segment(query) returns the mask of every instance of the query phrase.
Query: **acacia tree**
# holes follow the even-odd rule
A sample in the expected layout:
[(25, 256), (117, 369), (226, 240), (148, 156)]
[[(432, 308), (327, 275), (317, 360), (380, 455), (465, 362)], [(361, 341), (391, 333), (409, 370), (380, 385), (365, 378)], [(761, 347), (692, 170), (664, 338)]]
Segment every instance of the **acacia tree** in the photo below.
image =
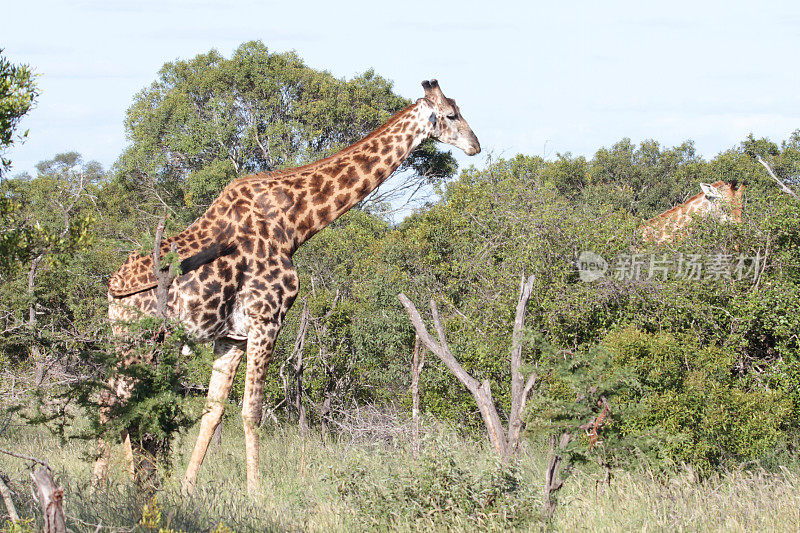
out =
[[(3, 55), (0, 48), (0, 179), (10, 169), (11, 161), (2, 155), (14, 142), (14, 133), (20, 120), (31, 108), (38, 94), (33, 75), (27, 65), (12, 65)], [(19, 206), (10, 198), (4, 195), (0, 197), (0, 256), (0, 279), (16, 268), (16, 263), (24, 251), (26, 232), (12, 223), (17, 219), (15, 212)], [(27, 135), (27, 131), (18, 137), (23, 138)]]
[[(121, 176), (130, 185), (140, 190), (152, 202), (165, 204), (176, 211), (182, 210), (181, 219), (185, 222), (191, 221), (210, 204), (224, 186), (237, 176), (263, 171), (269, 172), (310, 162), (333, 153), (361, 138), (410, 102), (394, 93), (390, 82), (370, 70), (349, 80), (339, 79), (326, 72), (309, 68), (294, 52), (274, 53), (258, 40), (241, 45), (229, 60), (214, 50), (189, 60), (181, 60), (165, 64), (152, 84), (137, 95), (127, 114), (125, 125), (131, 143), (120, 159)], [(410, 170), (422, 181), (438, 181), (453, 174), (456, 165), (449, 153), (440, 152), (429, 142), (405, 162), (401, 170)]]

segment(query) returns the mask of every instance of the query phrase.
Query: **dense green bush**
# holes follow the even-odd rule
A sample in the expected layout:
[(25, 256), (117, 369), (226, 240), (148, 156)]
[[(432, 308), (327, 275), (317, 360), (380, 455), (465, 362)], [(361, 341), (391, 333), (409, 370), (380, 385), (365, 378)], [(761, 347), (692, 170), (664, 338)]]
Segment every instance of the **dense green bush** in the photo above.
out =
[(642, 385), (642, 389), (623, 396), (622, 401), (640, 402), (642, 411), (622, 423), (622, 432), (633, 436), (641, 432), (650, 434), (655, 430), (666, 437), (659, 447), (663, 458), (675, 463), (687, 463), (695, 465), (706, 471), (719, 466), (734, 466), (740, 462), (765, 457), (782, 441), (787, 439), (786, 431), (792, 423), (794, 414), (791, 402), (783, 391), (748, 387), (736, 374), (737, 359), (734, 353), (714, 345), (702, 346), (696, 338), (690, 335), (675, 336), (670, 333), (645, 333), (631, 326), (609, 334), (602, 342), (610, 354), (612, 365), (633, 370)]
[(452, 455), (445, 449), (432, 449), (416, 464), (412, 464), (404, 469), (389, 471), (386, 478), (379, 478), (369, 469), (355, 462), (332, 472), (331, 477), (337, 485), (339, 494), (353, 506), (370, 527), (379, 528), (385, 527), (398, 528), (459, 530), (470, 529), (490, 530), (521, 526), (528, 521), (537, 519), (532, 495), (521, 486), (519, 477), (512, 467), (497, 465), (481, 473), (459, 466)]
[[(310, 243), (300, 267), (329, 291), (340, 289), (348, 301), (347, 346), (361, 371), (351, 385), (378, 394), (360, 396), (380, 401), (404, 393), (413, 334), (394, 297), (402, 290), (422, 307), (431, 296), (438, 301), (451, 347), (464, 367), (478, 379), (489, 378), (502, 411), (509, 409), (507, 356), (518, 280), (521, 273), (536, 275), (536, 286), (528, 308), (528, 324), (556, 349), (576, 354), (605, 353), (603, 363), (585, 359), (578, 367), (617, 370), (638, 384), (632, 392), (617, 391), (617, 401), (631, 409), (625, 419), (613, 421), (626, 450), (639, 447), (662, 464), (690, 463), (704, 470), (751, 460), (768, 461), (774, 450), (789, 446), (800, 416), (798, 341), (792, 332), (798, 330), (800, 204), (780, 191), (749, 152), (759, 150), (786, 176), (797, 169), (798, 135), (780, 147), (750, 140), (708, 162), (696, 156), (690, 144), (669, 150), (648, 142), (636, 147), (624, 141), (588, 160), (565, 155), (551, 161), (525, 156), (492, 162), (486, 170), (468, 169), (442, 190), (441, 200), (393, 227), (379, 224), (367, 213), (355, 212)], [(664, 255), (700, 254), (704, 257), (759, 257), (758, 269), (743, 276), (706, 276), (688, 280), (672, 273), (666, 278), (615, 279), (609, 275), (595, 283), (580, 282), (574, 264), (579, 254), (588, 249), (610, 260), (622, 254)], [(690, 235), (672, 244), (658, 246), (642, 243), (639, 225), (650, 216), (699, 191), (699, 183), (720, 179), (746, 184), (745, 207), (741, 225), (710, 219), (697, 220)], [(435, 358), (429, 358), (421, 388), (423, 407), (436, 416), (478, 428), (472, 398)], [(552, 364), (533, 346), (526, 347), (527, 362), (545, 375)], [(588, 418), (597, 412), (588, 402), (580, 412)]]

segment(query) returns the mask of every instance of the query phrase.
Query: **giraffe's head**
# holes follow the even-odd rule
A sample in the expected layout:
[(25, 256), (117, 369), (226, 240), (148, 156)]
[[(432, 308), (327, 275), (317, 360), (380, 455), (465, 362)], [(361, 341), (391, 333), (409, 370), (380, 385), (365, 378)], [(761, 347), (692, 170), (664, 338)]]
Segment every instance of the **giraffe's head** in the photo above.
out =
[(439, 141), (450, 144), (461, 149), (468, 155), (478, 154), (481, 150), (480, 144), (476, 136), (462, 115), (454, 100), (446, 97), (440, 88), (436, 79), (428, 81), (423, 81), (422, 85), (425, 91), (425, 99), (432, 105), (433, 111), (429, 119), (433, 127), (431, 136)]

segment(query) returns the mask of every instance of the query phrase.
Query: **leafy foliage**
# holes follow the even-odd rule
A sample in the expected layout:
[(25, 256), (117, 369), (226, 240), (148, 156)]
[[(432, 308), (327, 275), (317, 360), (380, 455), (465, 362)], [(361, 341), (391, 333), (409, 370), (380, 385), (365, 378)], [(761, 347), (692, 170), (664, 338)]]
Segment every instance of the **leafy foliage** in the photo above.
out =
[[(27, 65), (15, 65), (2, 56), (2, 49), (0, 49), (0, 155), (15, 143), (14, 133), (21, 119), (33, 106), (38, 95), (38, 90), (35, 80), (35, 76)], [(11, 161), (4, 157), (0, 157), (0, 178), (11, 168)], [(18, 136), (18, 140), (23, 140), (29, 132), (25, 131)]]
[[(199, 419), (198, 404), (185, 396), (185, 390), (190, 363), (184, 355), (184, 348), (193, 346), (191, 340), (179, 325), (157, 317), (147, 316), (124, 324), (125, 333), (106, 342), (84, 345), (81, 355), (83, 366), (93, 369), (91, 374), (68, 384), (41, 404), (45, 407), (32, 421), (37, 422), (48, 422), (61, 438), (102, 439), (107, 442), (120, 443), (128, 437), (137, 452), (148, 454), (145, 460), (156, 461), (168, 470), (167, 465), (172, 442), (177, 435), (190, 427)], [(80, 431), (75, 431), (74, 417), (88, 418), (88, 424)]]
[(634, 372), (621, 365), (614, 365), (609, 353), (602, 348), (595, 347), (585, 352), (570, 353), (551, 351), (539, 362), (540, 380), (528, 409), (527, 429), (530, 435), (560, 435), (566, 432), (572, 436), (566, 451), (568, 464), (588, 462), (594, 455), (604, 466), (627, 467), (636, 466), (643, 454), (649, 452), (656, 441), (654, 433), (644, 431), (632, 435), (626, 426), (640, 415), (641, 409), (638, 400), (641, 396), (643, 385)]
[[(328, 72), (309, 68), (295, 52), (273, 53), (259, 40), (242, 44), (228, 60), (213, 50), (187, 61), (179, 60), (163, 66), (156, 81), (137, 95), (125, 118), (126, 130), (132, 142), (120, 159), (120, 175), (125, 185), (139, 191), (145, 201), (169, 205), (184, 223), (191, 222), (213, 201), (225, 185), (236, 177), (257, 172), (270, 172), (312, 162), (356, 142), (411, 102), (394, 94), (390, 82), (370, 70), (349, 80), (336, 79)], [(455, 170), (454, 158), (428, 143), (407, 160), (401, 168), (416, 173), (425, 181), (437, 182), (452, 175)]]
[(334, 471), (332, 477), (337, 482), (339, 494), (356, 508), (360, 516), (374, 527), (415, 525), (415, 529), (426, 528), (487, 528), (501, 523), (506, 527), (519, 526), (531, 517), (528, 508), (530, 496), (523, 491), (517, 473), (510, 467), (498, 465), (480, 474), (459, 466), (447, 450), (437, 450), (423, 457), (418, 467), (389, 473), (390, 479), (376, 479), (370, 471), (356, 463)]
[(94, 202), (104, 175), (99, 165), (93, 162), (84, 164), (77, 153), (65, 153), (38, 165), (39, 175), (34, 178), (25, 175), (0, 181), (0, 217), (4, 225), (0, 233), (0, 306), (7, 335), (0, 339), (0, 347), (14, 362), (22, 362), (35, 351), (54, 352), (90, 325), (96, 317), (104, 292), (95, 280), (108, 267), (104, 247), (98, 243), (92, 231), (99, 215)]

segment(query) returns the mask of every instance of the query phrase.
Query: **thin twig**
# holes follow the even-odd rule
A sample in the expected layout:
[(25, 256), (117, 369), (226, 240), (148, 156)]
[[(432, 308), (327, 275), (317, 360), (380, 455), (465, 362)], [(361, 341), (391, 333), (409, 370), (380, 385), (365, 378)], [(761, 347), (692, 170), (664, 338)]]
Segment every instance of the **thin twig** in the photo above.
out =
[(9, 414), (8, 416), (2, 425), (0, 429), (0, 437), (6, 431), (9, 425), (11, 420), (12, 420), (13, 414)]

